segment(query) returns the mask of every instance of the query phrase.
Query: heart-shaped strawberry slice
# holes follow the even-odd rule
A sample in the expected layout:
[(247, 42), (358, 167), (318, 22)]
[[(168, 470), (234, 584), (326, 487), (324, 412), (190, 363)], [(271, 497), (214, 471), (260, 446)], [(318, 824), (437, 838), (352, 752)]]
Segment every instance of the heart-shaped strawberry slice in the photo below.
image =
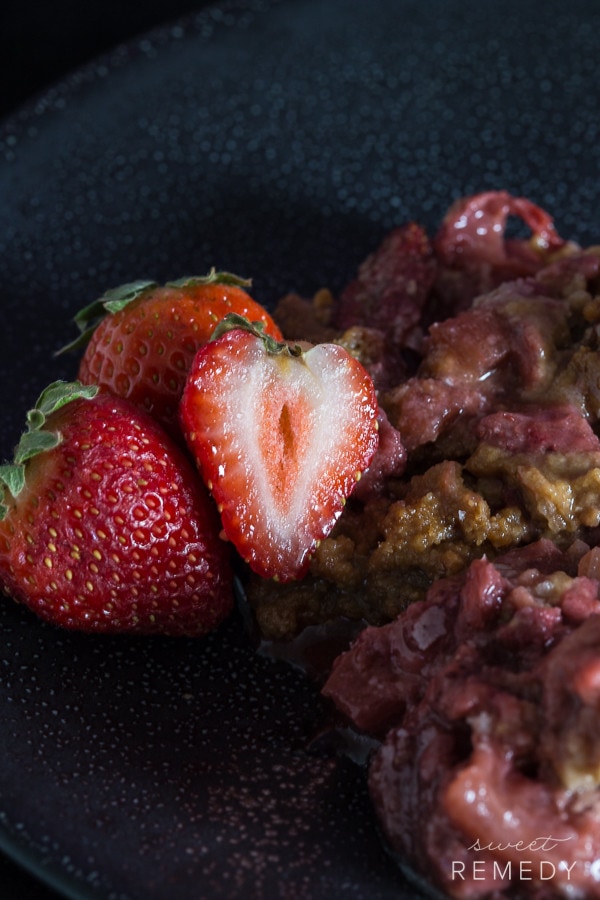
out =
[(180, 411), (183, 430), (200, 471), (219, 508), (225, 534), (252, 569), (260, 575), (286, 581), (303, 576), (318, 542), (329, 534), (362, 472), (368, 467), (378, 445), (377, 417), (378, 406), (372, 381), (360, 363), (337, 344), (306, 345), (279, 343), (265, 335), (261, 326), (250, 323), (238, 316), (227, 316), (214, 339), (197, 352), (184, 392)]

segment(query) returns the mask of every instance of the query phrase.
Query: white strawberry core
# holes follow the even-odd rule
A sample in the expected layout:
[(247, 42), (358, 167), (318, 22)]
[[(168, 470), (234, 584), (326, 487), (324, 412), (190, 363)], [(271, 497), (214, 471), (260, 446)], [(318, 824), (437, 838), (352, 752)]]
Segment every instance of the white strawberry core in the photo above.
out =
[[(298, 358), (268, 355), (257, 341), (253, 359), (247, 367), (244, 383), (227, 393), (231, 427), (226, 457), (236, 459), (241, 471), (224, 473), (224, 478), (244, 483), (245, 493), (239, 500), (234, 515), (243, 518), (250, 541), (257, 543), (264, 541), (285, 565), (299, 566), (318, 540), (328, 533), (341, 512), (344, 499), (353, 486), (364, 452), (355, 422), (364, 420), (364, 406), (372, 400), (367, 392), (356, 389), (359, 383), (349, 371), (356, 365), (341, 348), (331, 345), (317, 345)], [(369, 441), (374, 428), (374, 411), (369, 427)]]

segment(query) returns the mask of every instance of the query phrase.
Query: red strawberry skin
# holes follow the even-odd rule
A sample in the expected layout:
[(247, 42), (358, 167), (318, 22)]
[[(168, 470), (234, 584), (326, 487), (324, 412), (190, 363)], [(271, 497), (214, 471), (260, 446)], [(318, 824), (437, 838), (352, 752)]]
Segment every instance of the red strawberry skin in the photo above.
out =
[(0, 523), (0, 583), (8, 594), (54, 625), (90, 632), (183, 635), (198, 636), (214, 628), (232, 609), (232, 581), (229, 552), (218, 535), (220, 526), (215, 508), (187, 457), (151, 419), (126, 401), (100, 392), (93, 400), (76, 399), (48, 417), (47, 429), (61, 432), (62, 443), (27, 462), (25, 487), (9, 505), (7, 516)]
[(279, 329), (266, 310), (240, 286), (224, 283), (197, 283), (192, 278), (183, 286), (151, 286), (124, 308), (105, 317), (95, 329), (80, 362), (78, 379), (85, 384), (97, 384), (134, 403), (155, 417), (174, 437), (178, 437), (178, 406), (188, 372), (197, 349), (209, 340), (216, 326), (228, 313), (235, 312), (251, 320), (264, 322), (266, 332), (278, 339), (282, 338)]
[(298, 356), (268, 353), (261, 338), (240, 328), (227, 332), (198, 351), (182, 399), (181, 418), (184, 434), (204, 479), (218, 505), (226, 535), (253, 570), (264, 577), (287, 581), (304, 576), (316, 546), (330, 532), (363, 470), (367, 468), (378, 444), (377, 405), (373, 384), (363, 367), (340, 346), (320, 343)]

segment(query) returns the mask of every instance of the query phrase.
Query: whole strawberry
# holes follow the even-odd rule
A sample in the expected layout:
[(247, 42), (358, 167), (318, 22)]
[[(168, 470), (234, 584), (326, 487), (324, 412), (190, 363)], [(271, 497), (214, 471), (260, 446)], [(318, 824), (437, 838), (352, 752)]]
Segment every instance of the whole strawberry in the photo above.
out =
[(377, 417), (378, 406), (372, 381), (362, 366), (341, 347), (332, 343), (304, 346), (279, 343), (240, 317), (228, 315), (212, 341), (198, 351), (182, 398), (181, 418), (184, 434), (205, 481), (218, 506), (226, 535), (255, 573), (285, 581), (303, 576), (318, 542), (331, 531), (361, 474), (368, 466), (378, 445)]
[(81, 311), (74, 319), (82, 334), (67, 349), (87, 345), (79, 367), (78, 379), (85, 384), (97, 384), (141, 407), (159, 421), (173, 436), (178, 437), (177, 409), (187, 375), (197, 349), (209, 340), (216, 326), (228, 313), (233, 312), (263, 323), (267, 332), (279, 340), (281, 333), (268, 313), (246, 291), (249, 281), (213, 269), (207, 276), (185, 279), (162, 286), (147, 281), (135, 282), (107, 292), (104, 296)]
[(51, 623), (71, 629), (98, 632), (154, 633), (195, 636), (212, 630), (232, 609), (232, 579), (227, 546), (219, 537), (220, 524), (214, 506), (187, 457), (151, 418), (127, 401), (99, 391), (97, 387), (56, 382), (44, 391), (28, 417), (28, 427), (16, 449), (14, 463), (0, 467), (0, 478), (4, 491), (0, 525), (0, 586), (11, 596)]

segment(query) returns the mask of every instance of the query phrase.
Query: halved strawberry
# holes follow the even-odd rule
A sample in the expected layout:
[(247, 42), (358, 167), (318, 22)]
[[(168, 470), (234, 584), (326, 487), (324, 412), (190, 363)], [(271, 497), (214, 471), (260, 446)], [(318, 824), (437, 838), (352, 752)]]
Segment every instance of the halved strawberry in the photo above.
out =
[(146, 281), (134, 282), (109, 291), (99, 300), (86, 307), (74, 319), (82, 335), (64, 349), (87, 346), (79, 367), (78, 379), (85, 384), (97, 384), (131, 401), (151, 414), (174, 436), (178, 436), (177, 411), (187, 374), (197, 349), (210, 339), (215, 327), (228, 313), (233, 312), (263, 323), (266, 331), (278, 340), (282, 335), (268, 312), (246, 292), (252, 282), (213, 269), (204, 277), (187, 278), (162, 286)]
[(304, 345), (279, 343), (265, 336), (263, 330), (234, 315), (226, 317), (214, 340), (198, 351), (182, 398), (181, 419), (185, 437), (221, 513), (224, 532), (256, 573), (284, 581), (303, 576), (318, 542), (330, 532), (363, 470), (367, 468), (378, 445), (377, 417), (378, 407), (373, 384), (363, 367), (340, 346), (333, 344)]
[(229, 549), (219, 536), (220, 524), (215, 507), (188, 458), (150, 417), (128, 402), (90, 386), (57, 382), (44, 391), (28, 417), (28, 427), (16, 450), (14, 463), (0, 467), (4, 498), (0, 523), (0, 588), (48, 621), (67, 628), (98, 632), (156, 633), (197, 636), (210, 630), (225, 618), (232, 607), (232, 580)]

